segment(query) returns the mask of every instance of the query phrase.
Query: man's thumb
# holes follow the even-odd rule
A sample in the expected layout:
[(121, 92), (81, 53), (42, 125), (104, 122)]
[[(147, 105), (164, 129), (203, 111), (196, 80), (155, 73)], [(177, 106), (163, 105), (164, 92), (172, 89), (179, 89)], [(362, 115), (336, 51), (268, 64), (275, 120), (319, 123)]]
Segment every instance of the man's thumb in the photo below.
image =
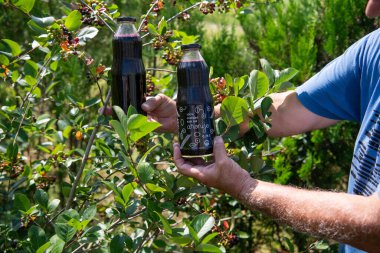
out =
[(216, 136), (214, 140), (214, 145), (213, 149), (215, 161), (221, 160), (227, 156), (226, 150), (224, 144), (223, 138), (219, 136)]

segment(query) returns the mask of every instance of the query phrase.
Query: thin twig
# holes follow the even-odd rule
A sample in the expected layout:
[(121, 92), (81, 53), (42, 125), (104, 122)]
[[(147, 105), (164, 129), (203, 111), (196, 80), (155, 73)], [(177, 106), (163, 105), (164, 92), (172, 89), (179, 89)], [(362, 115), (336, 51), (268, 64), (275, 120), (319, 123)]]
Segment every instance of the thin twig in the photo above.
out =
[[(168, 23), (172, 21), (176, 18), (183, 14), (184, 13), (189, 11), (195, 8), (201, 4), (201, 2), (198, 2), (180, 12), (170, 18), (166, 21)], [(149, 32), (141, 36), (141, 38), (144, 38), (150, 34)]]
[(98, 78), (92, 73), (90, 68), (89, 67), (86, 63), (84, 59), (82, 60), (85, 65), (85, 66), (87, 70), (90, 74), (94, 82), (96, 83), (100, 93), (100, 98), (103, 105), (104, 105), (103, 94), (102, 90), (98, 81)]
[(146, 68), (146, 70), (151, 71), (159, 71), (172, 73), (176, 73), (176, 71), (164, 69), (156, 68)]
[(153, 9), (157, 4), (159, 0), (156, 0), (152, 5), (145, 15), (144, 19), (142, 20), (139, 26), (138, 31), (139, 32), (141, 31), (142, 27), (148, 16), (151, 12)]
[(41, 75), (42, 71), (44, 71), (46, 67), (50, 62), (52, 58), (50, 57), (44, 64), (39, 71), (37, 75), (39, 76), (39, 78), (36, 83), (31, 89), (28, 94), (27, 94), (23, 100), (22, 104), (21, 104), (20, 108), (24, 107), (25, 102), (28, 100), (26, 107), (23, 114), (17, 130), (13, 141), (13, 145), (15, 145), (18, 135), (26, 116), (27, 112), (29, 108), (30, 102), (28, 99), (29, 97), (33, 92), (36, 87), (38, 87), (38, 86), (43, 78)]
[(193, 9), (195, 8), (203, 2), (198, 2), (193, 5), (189, 7), (178, 13), (172, 17), (167, 20), (167, 23), (170, 22), (184, 13), (188, 12), (188, 11)]
[(145, 242), (147, 237), (148, 237), (151, 230), (153, 230), (153, 225), (155, 225), (153, 222), (152, 226), (150, 226), (144, 235), (141, 241), (141, 242), (138, 247), (134, 252), (134, 253), (138, 253), (141, 249)]
[[(76, 189), (78, 186), (82, 174), (87, 161), (94, 141), (98, 130), (99, 130), (101, 124), (99, 122), (94, 128), (87, 145), (85, 153), (82, 160), (81, 165), (78, 172), (77, 173), (71, 189), (69, 197), (65, 208), (66, 210), (70, 208), (72, 204), (73, 200), (75, 196)], [(103, 115), (104, 112), (111, 97), (111, 89), (109, 89), (105, 102), (101, 110), (100, 114)]]
[[(97, 203), (98, 203), (109, 197), (112, 193), (113, 192), (112, 190), (110, 191), (101, 198), (98, 200), (97, 199)], [(121, 186), (125, 181), (125, 179), (122, 179), (117, 185), (117, 187)]]
[[(97, 17), (101, 19), (102, 21), (107, 27), (109, 29), (113, 32), (111, 33), (115, 33), (114, 31), (103, 18), (99, 15), (97, 11), (96, 11), (90, 6), (82, 0), (80, 0), (80, 2), (90, 9), (91, 9), (91, 11), (95, 13)], [(115, 23), (115, 21), (105, 13), (103, 12), (102, 12), (106, 17), (114, 23)]]

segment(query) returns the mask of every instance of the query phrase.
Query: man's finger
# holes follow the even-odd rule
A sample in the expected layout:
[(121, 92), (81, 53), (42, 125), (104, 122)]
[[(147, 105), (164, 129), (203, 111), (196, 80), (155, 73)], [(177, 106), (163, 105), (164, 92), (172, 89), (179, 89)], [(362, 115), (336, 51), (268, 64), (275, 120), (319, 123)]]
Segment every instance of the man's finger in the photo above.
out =
[(222, 137), (218, 136), (216, 138), (215, 136), (214, 143), (213, 151), (214, 153), (214, 158), (216, 162), (222, 160), (226, 157), (227, 157), (227, 154)]
[(192, 165), (182, 158), (180, 150), (180, 147), (178, 143), (176, 143), (173, 145), (174, 153), (174, 162), (180, 173), (186, 176), (192, 177), (199, 180), (200, 179), (201, 179), (203, 175), (201, 171), (197, 168)]
[(153, 111), (155, 109), (159, 106), (158, 100), (158, 96), (154, 96), (156, 97), (152, 97), (146, 100), (146, 102), (141, 105), (141, 107), (144, 111), (149, 112)]

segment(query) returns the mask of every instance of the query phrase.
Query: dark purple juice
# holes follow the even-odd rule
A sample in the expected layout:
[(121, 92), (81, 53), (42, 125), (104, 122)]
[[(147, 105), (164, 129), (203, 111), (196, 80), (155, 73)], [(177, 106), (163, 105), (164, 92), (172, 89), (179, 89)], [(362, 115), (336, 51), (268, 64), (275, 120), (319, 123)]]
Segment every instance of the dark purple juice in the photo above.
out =
[[(146, 73), (142, 59), (142, 42), (135, 29), (133, 23), (127, 22), (121, 24), (121, 25), (113, 40), (113, 54), (112, 77), (112, 95), (113, 105), (116, 105), (120, 107), (127, 113), (129, 105), (133, 105), (140, 114), (146, 114), (141, 108), (142, 103), (145, 102), (146, 86)], [(131, 34), (122, 34), (127, 31), (128, 32), (134, 32)]]
[[(202, 156), (212, 154), (213, 150), (214, 128), (213, 111), (213, 101), (209, 86), (209, 70), (207, 65), (203, 59), (197, 59), (196, 56), (194, 60), (188, 61), (186, 59), (186, 52), (183, 60), (181, 61), (177, 69), (178, 87), (177, 105), (180, 146), (181, 152), (183, 156)], [(190, 57), (191, 59), (195, 57)]]

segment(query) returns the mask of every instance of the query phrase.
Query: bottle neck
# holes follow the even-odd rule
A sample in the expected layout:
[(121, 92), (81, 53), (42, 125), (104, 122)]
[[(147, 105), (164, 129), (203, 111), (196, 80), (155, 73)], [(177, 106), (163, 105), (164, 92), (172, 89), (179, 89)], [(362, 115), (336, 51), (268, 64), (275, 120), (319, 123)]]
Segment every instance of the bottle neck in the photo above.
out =
[(201, 61), (205, 61), (204, 60), (198, 48), (194, 48), (190, 49), (185, 49), (184, 52), (183, 56), (181, 60), (183, 62)]
[(139, 35), (133, 21), (122, 21), (117, 23), (119, 24), (115, 35), (115, 37), (138, 37)]
[(122, 60), (126, 58), (135, 58), (142, 59), (142, 42), (140, 37), (134, 25), (134, 22), (128, 21), (119, 22), (119, 26), (115, 34), (113, 41), (113, 52), (114, 62), (117, 62), (118, 60)]

